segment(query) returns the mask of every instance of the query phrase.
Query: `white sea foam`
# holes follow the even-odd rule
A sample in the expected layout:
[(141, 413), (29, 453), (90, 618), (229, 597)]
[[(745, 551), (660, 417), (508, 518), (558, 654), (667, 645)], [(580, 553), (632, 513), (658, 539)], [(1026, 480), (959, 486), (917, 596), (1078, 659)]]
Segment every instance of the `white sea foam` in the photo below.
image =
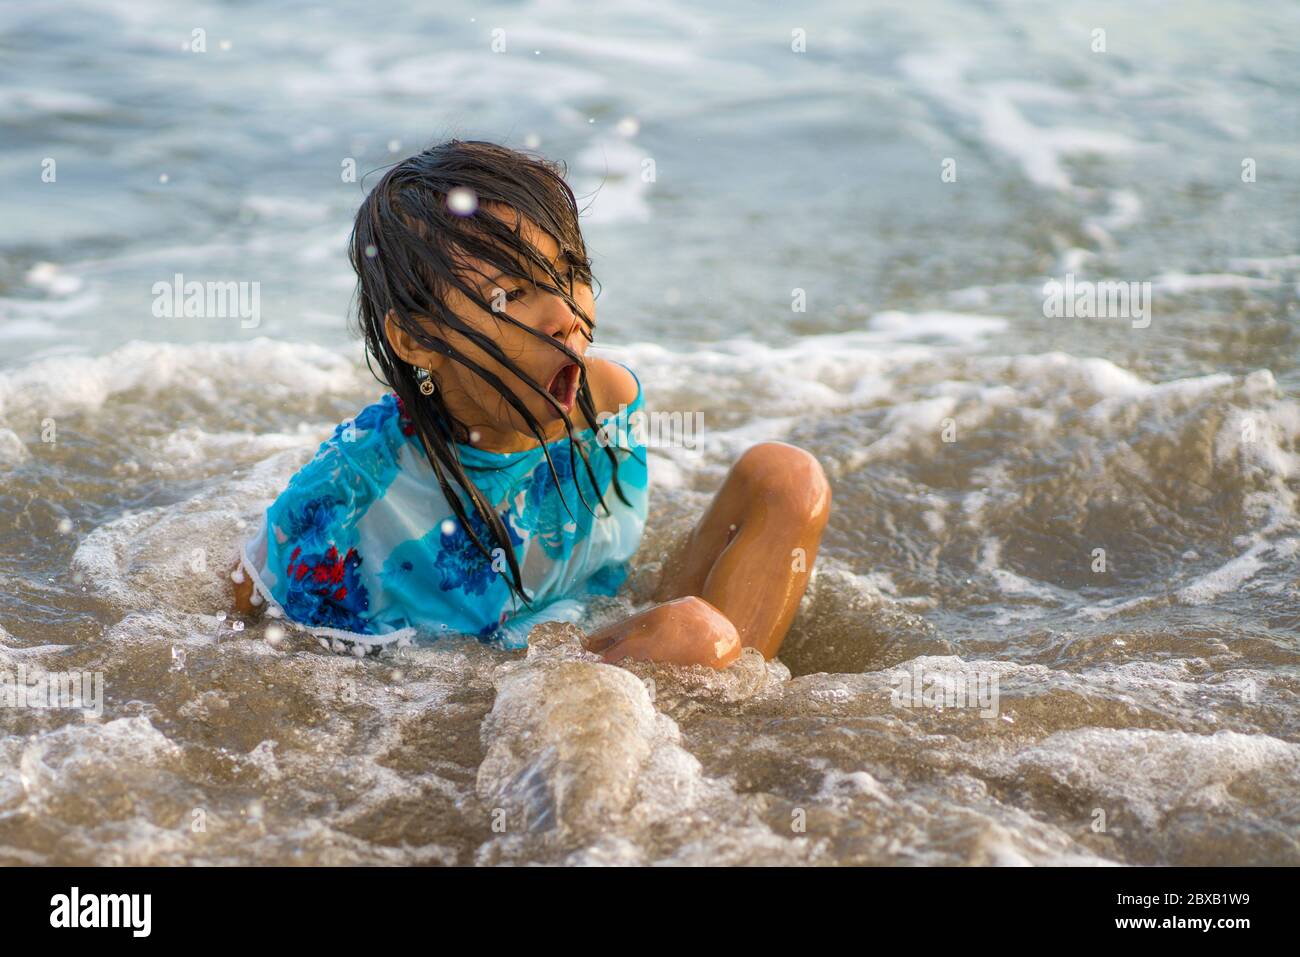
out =
[(40, 319), (30, 318), (28, 319), (5, 319), (0, 327), (0, 340), (14, 341), (25, 340), (48, 340), (58, 338), (61, 328), (53, 323)]
[[(1063, 161), (1073, 155), (1130, 153), (1146, 145), (1110, 130), (1038, 126), (1028, 120), (1018, 105), (1025, 99), (1025, 87), (1021, 85), (971, 82), (966, 75), (973, 59), (962, 50), (945, 50), (940, 52), (910, 53), (899, 59), (899, 67), (904, 76), (936, 100), (958, 113), (973, 118), (982, 139), (991, 149), (1009, 156), (1019, 164), (1029, 179), (1038, 186), (1057, 191), (1070, 191), (1074, 186)], [(1059, 104), (1068, 94), (1053, 90), (1052, 98)]]
[[(1002, 773), (1023, 781), (1026, 775), (1045, 776), (1089, 806), (1107, 807), (1130, 814), (1140, 826), (1157, 833), (1180, 814), (1199, 811), (1264, 820), (1282, 813), (1290, 798), (1291, 783), (1300, 780), (1300, 746), (1268, 736), (1223, 732), (1212, 735), (1195, 735), (1182, 732), (1086, 728), (1056, 733), (1006, 759)], [(1239, 797), (1243, 789), (1250, 789), (1257, 798), (1248, 805)]]
[(328, 205), (322, 202), (313, 202), (276, 196), (260, 195), (251, 195), (244, 198), (241, 208), (262, 218), (273, 220), (288, 220), (295, 223), (304, 222), (319, 222), (325, 220), (329, 214), (330, 209)]
[(1229, 269), (1259, 272), (1272, 274), (1283, 273), (1300, 270), (1300, 254), (1294, 254), (1272, 257), (1257, 257), (1235, 258), (1228, 261)]
[(645, 222), (651, 218), (649, 200), (651, 181), (646, 163), (654, 162), (645, 151), (626, 138), (604, 136), (589, 143), (577, 157), (576, 168), (579, 174), (574, 189), (586, 205), (583, 216), (584, 222), (604, 224), (625, 221)]
[(55, 296), (65, 297), (77, 292), (84, 286), (84, 281), (78, 276), (64, 273), (57, 264), (46, 262), (39, 262), (29, 269), (24, 278), (30, 284), (46, 291)]
[(915, 313), (890, 311), (877, 314), (871, 318), (868, 328), (883, 335), (891, 341), (899, 342), (920, 341), (933, 338), (949, 344), (972, 345), (1007, 329), (1008, 321), (1000, 317), (938, 311)]
[(30, 113), (79, 116), (100, 116), (111, 112), (114, 108), (111, 102), (82, 93), (41, 87), (24, 87), (8, 86), (0, 92), (0, 115), (12, 120)]
[(43, 324), (45, 320), (56, 319), (84, 314), (90, 311), (101, 301), (98, 293), (91, 289), (79, 295), (74, 295), (70, 298), (38, 299), (24, 299), (0, 297), (0, 320), (23, 322), (39, 322)]
[(1261, 289), (1276, 288), (1281, 285), (1280, 281), (1232, 274), (1188, 274), (1169, 272), (1157, 276), (1151, 281), (1153, 291), (1175, 295), (1182, 295), (1190, 292), (1215, 291), (1226, 289)]
[(13, 467), (30, 459), (30, 454), (23, 441), (12, 429), (0, 428), (0, 467)]
[[(1276, 383), (1264, 369), (1243, 377), (1216, 374), (1151, 383), (1107, 360), (1059, 354), (961, 357), (949, 347), (1001, 329), (998, 317), (929, 314), (886, 313), (858, 332), (804, 337), (782, 346), (736, 341), (681, 352), (648, 342), (603, 350), (639, 369), (653, 410), (677, 389), (707, 389), (721, 405), (743, 404), (750, 414), (724, 429), (711, 424), (701, 438), (703, 454), (672, 448), (654, 449), (655, 483), (662, 489), (689, 489), (700, 476), (720, 477), (737, 454), (758, 441), (786, 440), (810, 417), (879, 407), (872, 438), (823, 460), (833, 476), (851, 475), (870, 463), (892, 463), (938, 452), (945, 421), (966, 437), (1002, 415), (1013, 414), (1022, 424), (1022, 441), (1052, 443), (1063, 418), (1085, 422), (1094, 442), (1120, 443), (1137, 420), (1175, 422), (1189, 411), (1224, 407), (1213, 453), (1224, 473), (1255, 476), (1241, 501), (1242, 540), (1237, 555), (1218, 570), (1189, 566), (1189, 577), (1171, 583), (1178, 603), (1211, 603), (1250, 584), (1276, 589), (1270, 570), (1285, 564), (1295, 534), (1295, 495), (1289, 484), (1300, 469), (1293, 442), (1300, 433), (1300, 405), (1279, 396)], [(295, 402), (335, 394), (362, 404), (374, 397), (365, 373), (341, 351), (260, 340), (246, 345), (187, 346), (134, 343), (101, 358), (55, 357), (0, 375), (0, 415), (9, 424), (4, 455), (11, 467), (29, 461), (20, 435), (46, 416), (88, 412), (136, 393), (147, 402), (170, 393), (219, 404), (224, 396), (253, 394)], [(262, 462), (257, 494), (267, 499), (333, 423), (305, 422), (286, 432), (207, 431), (193, 425), (144, 439), (122, 468), (175, 478), (211, 480), (233, 467), (247, 469)], [(85, 536), (76, 562), (109, 594), (127, 603), (132, 589), (149, 583), (147, 555), (171, 554), (173, 542), (189, 543), (164, 564), (173, 576), (183, 575), (190, 550), (206, 547), (197, 528), (216, 528), (239, 514), (239, 505), (227, 502), (180, 534), (172, 528), (192, 507), (125, 515)], [(961, 503), (962, 525), (986, 537), (989, 504), (1000, 510), (1014, 506), (1014, 481), (995, 461)], [(1000, 594), (1052, 608), (1068, 598), (992, 558), (986, 549), (984, 571)], [(1077, 612), (1100, 621), (1152, 607), (1144, 598), (1114, 596)], [(934, 537), (949, 534), (943, 501), (928, 506), (921, 519)], [(1151, 480), (1148, 462), (1129, 453), (1124, 467)], [(933, 370), (946, 364), (963, 378), (934, 380)]]
[(340, 352), (315, 345), (259, 339), (245, 343), (228, 343), (194, 346), (163, 343), (132, 342), (100, 357), (68, 356), (46, 359), (0, 374), (0, 420), (14, 421), (21, 417), (66, 415), (101, 408), (108, 399), (137, 391), (147, 397), (164, 396), (173, 389), (218, 404), (225, 389), (233, 386), (244, 389), (254, 386), (271, 402), (296, 396), (355, 393), (365, 380), (361, 370)]

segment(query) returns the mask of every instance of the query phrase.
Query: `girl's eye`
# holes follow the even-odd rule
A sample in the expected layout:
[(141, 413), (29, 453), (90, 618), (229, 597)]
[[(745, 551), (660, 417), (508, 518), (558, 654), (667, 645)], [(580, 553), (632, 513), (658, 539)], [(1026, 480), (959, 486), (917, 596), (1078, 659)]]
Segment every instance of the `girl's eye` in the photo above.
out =
[(523, 288), (517, 288), (507, 292), (505, 297), (507, 302), (514, 302), (523, 298), (526, 294), (527, 290)]

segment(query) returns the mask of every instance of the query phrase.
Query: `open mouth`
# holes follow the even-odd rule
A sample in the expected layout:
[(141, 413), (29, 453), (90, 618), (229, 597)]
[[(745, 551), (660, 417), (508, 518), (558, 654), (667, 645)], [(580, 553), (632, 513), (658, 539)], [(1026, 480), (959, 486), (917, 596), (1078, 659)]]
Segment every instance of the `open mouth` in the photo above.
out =
[(566, 413), (571, 410), (576, 400), (576, 396), (580, 379), (581, 369), (578, 363), (569, 362), (558, 370), (547, 385), (547, 391), (556, 401)]

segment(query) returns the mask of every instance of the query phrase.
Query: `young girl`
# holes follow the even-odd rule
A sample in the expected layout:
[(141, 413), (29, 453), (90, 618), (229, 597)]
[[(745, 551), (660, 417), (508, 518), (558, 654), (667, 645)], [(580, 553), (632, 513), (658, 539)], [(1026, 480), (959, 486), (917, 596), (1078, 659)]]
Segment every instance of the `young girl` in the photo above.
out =
[[(634, 420), (645, 404), (640, 381), (629, 367), (586, 355), (595, 331), (593, 280), (574, 197), (557, 167), (490, 143), (451, 141), (392, 167), (366, 198), (356, 217), (349, 255), (359, 278), (358, 310), (372, 371), (394, 391), (341, 424), (271, 506), (233, 573), (236, 612), (251, 616), (267, 606), (318, 635), (331, 649), (361, 655), (418, 638), (465, 633), (517, 649), (541, 620), (581, 621), (588, 596), (615, 594), (640, 541), (647, 509), (647, 455)], [(664, 571), (652, 607), (586, 636), (585, 645), (611, 663), (629, 657), (724, 668), (751, 645), (770, 658), (776, 654), (804, 593), (830, 509), (830, 488), (816, 459), (801, 449), (775, 441), (754, 446), (737, 460), (710, 506)]]

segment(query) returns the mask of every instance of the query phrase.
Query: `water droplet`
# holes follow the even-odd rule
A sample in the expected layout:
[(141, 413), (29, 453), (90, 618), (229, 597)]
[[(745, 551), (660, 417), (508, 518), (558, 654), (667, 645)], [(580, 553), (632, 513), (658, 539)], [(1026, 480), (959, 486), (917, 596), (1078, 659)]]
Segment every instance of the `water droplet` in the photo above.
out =
[(474, 191), (466, 187), (455, 187), (448, 192), (447, 199), (448, 208), (454, 213), (461, 216), (470, 216), (478, 209), (478, 197)]

